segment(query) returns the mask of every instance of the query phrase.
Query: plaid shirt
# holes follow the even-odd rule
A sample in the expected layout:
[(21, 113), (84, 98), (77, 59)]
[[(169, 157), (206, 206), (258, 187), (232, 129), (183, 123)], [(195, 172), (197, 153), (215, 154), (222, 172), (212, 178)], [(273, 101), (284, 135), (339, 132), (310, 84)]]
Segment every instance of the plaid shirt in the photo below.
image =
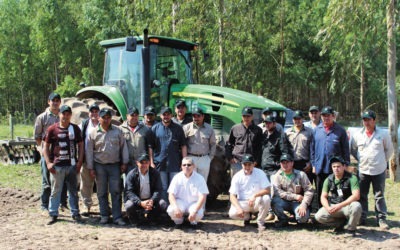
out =
[[(313, 198), (314, 190), (306, 174), (302, 171), (297, 170), (293, 169), (294, 178), (290, 179), (284, 173), (281, 168), (277, 173), (273, 176), (272, 183), (274, 190), (274, 194), (285, 200), (290, 201), (295, 201), (298, 195), (303, 195), (304, 197), (301, 203), (303, 205), (309, 206), (311, 203)], [(296, 186), (300, 187), (298, 187), (296, 191)]]

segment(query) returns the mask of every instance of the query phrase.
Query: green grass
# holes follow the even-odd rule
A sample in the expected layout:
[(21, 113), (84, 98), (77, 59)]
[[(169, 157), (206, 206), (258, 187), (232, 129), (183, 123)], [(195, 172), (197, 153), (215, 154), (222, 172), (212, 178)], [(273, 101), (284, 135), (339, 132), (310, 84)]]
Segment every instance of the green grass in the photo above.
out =
[[(26, 125), (18, 124), (14, 126), (14, 138), (19, 137), (29, 138), (33, 138), (33, 129), (34, 129), (33, 125)], [(11, 139), (11, 134), (9, 125), (0, 125), (0, 139), (2, 140)]]
[(41, 181), (40, 164), (34, 164), (32, 165), (0, 165), (0, 187), (5, 187), (26, 190), (36, 193), (40, 193), (41, 187)]

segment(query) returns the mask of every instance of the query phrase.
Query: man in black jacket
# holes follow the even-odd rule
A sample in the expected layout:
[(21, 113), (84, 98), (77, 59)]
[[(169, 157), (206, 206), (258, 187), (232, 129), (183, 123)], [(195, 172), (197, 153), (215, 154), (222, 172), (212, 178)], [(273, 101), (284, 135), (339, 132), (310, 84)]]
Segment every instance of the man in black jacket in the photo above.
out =
[(147, 220), (152, 220), (166, 210), (167, 204), (165, 200), (161, 199), (162, 186), (159, 172), (154, 168), (150, 167), (150, 157), (146, 154), (141, 154), (136, 161), (137, 167), (130, 171), (126, 178), (125, 187), (125, 207), (128, 217), (132, 224), (142, 224)]

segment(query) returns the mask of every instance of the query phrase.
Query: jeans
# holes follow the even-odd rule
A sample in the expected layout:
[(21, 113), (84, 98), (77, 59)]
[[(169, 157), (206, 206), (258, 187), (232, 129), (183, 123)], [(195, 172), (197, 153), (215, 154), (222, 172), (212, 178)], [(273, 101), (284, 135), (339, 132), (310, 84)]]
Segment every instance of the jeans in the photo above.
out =
[(82, 200), (85, 207), (90, 208), (93, 204), (92, 197), (94, 184), (94, 180), (90, 175), (90, 171), (87, 167), (86, 169), (86, 164), (84, 164), (81, 169), (80, 178), (81, 176), (81, 186), (80, 188)]
[(112, 207), (111, 211), (114, 222), (118, 219), (122, 217), (121, 206), (121, 191), (122, 193), (121, 184), (121, 174), (119, 162), (115, 165), (111, 164), (106, 165), (95, 162), (94, 167), (96, 172), (97, 194), (99, 202), (100, 212), (101, 217), (109, 217), (109, 210), (108, 191), (111, 195)]
[(62, 190), (65, 182), (66, 184), (69, 195), (69, 200), (71, 215), (79, 215), (78, 195), (77, 188), (77, 173), (76, 166), (54, 166), (56, 173), (50, 175), (51, 181), (51, 192), (49, 206), (49, 212), (50, 216), (58, 216), (58, 210), (60, 203)]
[(160, 176), (162, 184), (162, 188), (161, 199), (163, 199), (166, 201), (168, 201), (168, 196), (167, 192), (169, 185), (171, 182), (174, 176), (180, 172), (172, 172), (160, 171)]
[(296, 201), (288, 201), (283, 199), (278, 196), (275, 196), (272, 201), (272, 208), (274, 212), (277, 216), (280, 222), (281, 221), (288, 221), (288, 216), (283, 212), (286, 211), (290, 213), (295, 215), (295, 218), (298, 223), (305, 223), (309, 220), (310, 212), (308, 208), (307, 209), (306, 213), (304, 216), (300, 216), (298, 212), (298, 207), (302, 204)]
[(42, 155), (41, 160), (41, 171), (42, 181), (41, 200), (41, 205), (42, 209), (48, 209), (49, 205), (49, 200), (51, 193), (50, 173), (49, 172), (47, 168), (46, 162), (44, 157)]
[(382, 219), (386, 219), (387, 213), (387, 209), (385, 200), (384, 195), (386, 175), (385, 171), (378, 175), (368, 175), (360, 173), (359, 175), (360, 179), (359, 186), (360, 184), (360, 202), (363, 210), (362, 215), (362, 219), (365, 220), (367, 216), (368, 212), (368, 196), (371, 182), (372, 183), (373, 191), (375, 198), (375, 213), (377, 220)]

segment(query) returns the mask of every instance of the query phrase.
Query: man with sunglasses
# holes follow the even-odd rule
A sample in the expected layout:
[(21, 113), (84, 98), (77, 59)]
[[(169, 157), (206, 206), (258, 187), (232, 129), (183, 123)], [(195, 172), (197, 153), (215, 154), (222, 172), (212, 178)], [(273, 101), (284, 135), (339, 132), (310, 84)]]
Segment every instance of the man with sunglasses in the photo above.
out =
[(305, 126), (313, 129), (315, 128), (322, 123), (321, 117), (321, 113), (318, 107), (319, 106), (311, 106), (309, 109), (309, 115), (310, 121), (304, 122), (304, 124)]
[(205, 181), (207, 182), (208, 177), (210, 169), (210, 164), (215, 154), (216, 148), (216, 141), (215, 134), (213, 128), (209, 124), (204, 122), (204, 115), (203, 110), (199, 107), (197, 107), (192, 110), (193, 122), (185, 125), (183, 127), (187, 141), (188, 155), (192, 158), (194, 163), (196, 167), (197, 172), (204, 177)]
[(175, 112), (176, 116), (172, 118), (173, 122), (182, 126), (191, 122), (192, 122), (192, 117), (189, 115), (187, 115), (187, 108), (185, 100), (179, 99), (178, 99), (175, 104)]
[(177, 228), (180, 228), (184, 221), (185, 216), (189, 216), (187, 218), (192, 228), (196, 228), (198, 222), (204, 217), (204, 205), (206, 201), (207, 194), (209, 193), (206, 182), (202, 176), (195, 171), (195, 166), (191, 157), (184, 157), (182, 161), (181, 170), (177, 175), (175, 175), (168, 189), (169, 199), (170, 205), (167, 210), (168, 214), (174, 222)]

